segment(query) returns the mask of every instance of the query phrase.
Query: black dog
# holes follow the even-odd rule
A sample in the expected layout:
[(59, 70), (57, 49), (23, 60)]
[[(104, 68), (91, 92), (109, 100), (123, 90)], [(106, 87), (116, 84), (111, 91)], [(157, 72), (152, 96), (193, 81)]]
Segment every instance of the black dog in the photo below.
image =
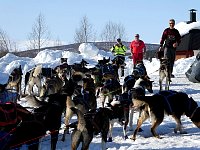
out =
[(133, 88), (135, 84), (136, 80), (135, 76), (133, 75), (129, 75), (124, 78), (124, 82), (122, 86), (123, 92), (127, 92)]
[(132, 73), (135, 77), (137, 79), (141, 77), (143, 77), (147, 75), (146, 67), (145, 66), (143, 62), (144, 61), (138, 61), (136, 65), (135, 65)]
[(7, 83), (7, 88), (15, 88), (16, 92), (21, 95), (20, 96), (22, 95), (21, 89), (22, 75), (23, 75), (21, 65), (19, 67), (14, 69), (9, 76)]
[(162, 122), (164, 118), (164, 113), (166, 113), (174, 118), (177, 124), (175, 130), (174, 128), (175, 134), (178, 130), (181, 133), (186, 133), (186, 132), (182, 130), (181, 123), (181, 116), (185, 114), (186, 116), (190, 118), (193, 123), (199, 128), (200, 128), (200, 111), (197, 103), (191, 98), (189, 98), (187, 94), (182, 92), (170, 91), (162, 91), (152, 96), (140, 96), (142, 95), (137, 93), (141, 93), (142, 90), (137, 89), (139, 90), (134, 95), (133, 93), (132, 98), (134, 105), (134, 107), (139, 108), (143, 105), (143, 109), (137, 125), (137, 127), (134, 132), (132, 139), (134, 140), (136, 139), (136, 135), (140, 127), (144, 121), (150, 117), (154, 119), (155, 120), (151, 120), (152, 124), (151, 129), (151, 131), (154, 137), (160, 138), (160, 136), (156, 133), (156, 129)]
[(105, 103), (107, 97), (108, 97), (108, 101), (109, 103), (112, 102), (114, 97), (117, 98), (117, 96), (121, 94), (122, 92), (121, 86), (119, 80), (115, 79), (109, 79), (105, 81), (103, 87), (101, 88), (100, 95), (100, 99), (102, 103), (102, 107), (104, 107), (104, 103)]
[(10, 145), (14, 147), (23, 144), (28, 141), (28, 143), (32, 143), (29, 145), (35, 149), (38, 149), (39, 143), (39, 139), (45, 135), (46, 131), (50, 131), (51, 137), (51, 150), (55, 150), (58, 139), (59, 130), (61, 126), (61, 117), (65, 107), (66, 100), (68, 96), (68, 94), (63, 94), (57, 93), (48, 96), (45, 101), (40, 101), (41, 106), (38, 108), (34, 109), (33, 113), (27, 111), (27, 110), (22, 107), (17, 111), (17, 115), (22, 118), (22, 124), (17, 128), (14, 139)]

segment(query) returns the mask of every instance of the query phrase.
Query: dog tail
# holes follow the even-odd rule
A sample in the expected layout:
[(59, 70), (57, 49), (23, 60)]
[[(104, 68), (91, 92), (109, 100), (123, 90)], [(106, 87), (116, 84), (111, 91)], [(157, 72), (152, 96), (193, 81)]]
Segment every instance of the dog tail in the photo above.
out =
[(85, 129), (86, 123), (84, 116), (84, 114), (79, 110), (74, 107), (69, 108), (75, 113), (77, 114), (78, 121), (77, 130), (83, 131)]

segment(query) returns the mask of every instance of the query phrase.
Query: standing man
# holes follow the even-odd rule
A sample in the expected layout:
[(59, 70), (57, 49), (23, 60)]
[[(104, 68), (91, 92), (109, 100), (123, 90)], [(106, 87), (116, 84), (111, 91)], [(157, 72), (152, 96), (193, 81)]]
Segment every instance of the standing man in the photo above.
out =
[(124, 58), (127, 49), (126, 46), (123, 45), (121, 39), (119, 38), (118, 37), (117, 42), (114, 46), (112, 46), (111, 50), (114, 54), (116, 56), (123, 56)]
[(146, 47), (143, 41), (139, 39), (139, 34), (136, 34), (135, 36), (135, 40), (132, 41), (130, 45), (131, 52), (133, 61), (134, 68), (135, 67), (138, 61), (142, 61), (143, 60), (143, 56), (145, 52), (146, 54)]
[(115, 58), (114, 59), (118, 57), (118, 59), (122, 60), (120, 61), (121, 69), (122, 73), (121, 71), (121, 76), (124, 76), (124, 67), (125, 55), (127, 48), (126, 46), (122, 44), (122, 42), (120, 38), (118, 38), (117, 41), (117, 43), (113, 46), (112, 47), (110, 50), (114, 53)]
[(166, 28), (163, 33), (161, 38), (159, 51), (161, 51), (163, 46), (164, 50), (164, 58), (168, 59), (169, 60), (170, 68), (171, 77), (173, 78), (175, 76), (171, 73), (173, 72), (173, 68), (176, 55), (176, 49), (180, 42), (181, 42), (181, 38), (180, 34), (178, 30), (174, 28), (175, 22), (175, 20), (174, 19), (170, 19), (169, 22), (169, 28)]

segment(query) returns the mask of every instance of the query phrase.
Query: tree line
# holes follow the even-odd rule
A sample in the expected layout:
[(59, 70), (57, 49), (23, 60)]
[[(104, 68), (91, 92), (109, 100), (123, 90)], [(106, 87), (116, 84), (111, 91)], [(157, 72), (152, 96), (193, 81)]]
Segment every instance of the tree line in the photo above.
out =
[[(111, 21), (108, 21), (103, 28), (101, 33), (98, 38), (94, 27), (91, 23), (86, 15), (81, 18), (79, 26), (75, 29), (74, 38), (74, 43), (80, 43), (95, 42), (97, 38), (101, 40), (101, 41), (112, 42), (116, 40), (117, 38), (121, 38), (126, 41), (126, 34), (125, 27), (120, 23), (115, 23)], [(45, 16), (40, 13), (37, 17), (32, 27), (31, 32), (28, 34), (27, 39), (28, 37), (28, 42), (26, 46), (28, 51), (34, 49), (40, 51), (42, 47), (44, 47), (48, 45), (48, 43), (51, 39), (51, 35), (45, 20)], [(6, 31), (0, 28), (0, 50), (1, 54), (3, 52), (18, 51), (17, 45), (16, 42), (12, 41), (8, 35)], [(58, 46), (62, 45), (62, 43), (59, 39), (55, 40), (54, 41), (54, 46)]]

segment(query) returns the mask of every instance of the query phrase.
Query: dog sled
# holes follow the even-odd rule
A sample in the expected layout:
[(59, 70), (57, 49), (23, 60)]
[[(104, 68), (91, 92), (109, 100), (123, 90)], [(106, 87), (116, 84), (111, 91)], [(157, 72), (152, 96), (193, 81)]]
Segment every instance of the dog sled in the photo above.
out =
[(195, 60), (190, 67), (186, 72), (185, 74), (189, 81), (193, 82), (194, 83), (199, 83), (200, 81), (200, 53), (197, 54), (199, 55), (197, 55)]
[(16, 103), (18, 98), (19, 98), (19, 94), (18, 93), (11, 90), (9, 90), (5, 89), (5, 86), (7, 85), (4, 85), (0, 84), (0, 104), (4, 103), (2, 104), (4, 104), (8, 102), (12, 102)]
[(17, 99), (19, 98), (19, 94), (17, 92), (13, 92), (9, 90), (5, 89), (5, 85), (0, 84), (0, 128), (4, 126), (5, 126), (16, 123), (16, 108), (15, 110), (16, 106), (15, 106), (17, 103)]
[(19, 96), (17, 92), (12, 92), (6, 89), (4, 89), (6, 85), (0, 85), (0, 145), (1, 149), (4, 149), (11, 138), (11, 134), (9, 134), (6, 130), (5, 131), (6, 127), (11, 126), (15, 124), (16, 124), (17, 120), (16, 103)]

